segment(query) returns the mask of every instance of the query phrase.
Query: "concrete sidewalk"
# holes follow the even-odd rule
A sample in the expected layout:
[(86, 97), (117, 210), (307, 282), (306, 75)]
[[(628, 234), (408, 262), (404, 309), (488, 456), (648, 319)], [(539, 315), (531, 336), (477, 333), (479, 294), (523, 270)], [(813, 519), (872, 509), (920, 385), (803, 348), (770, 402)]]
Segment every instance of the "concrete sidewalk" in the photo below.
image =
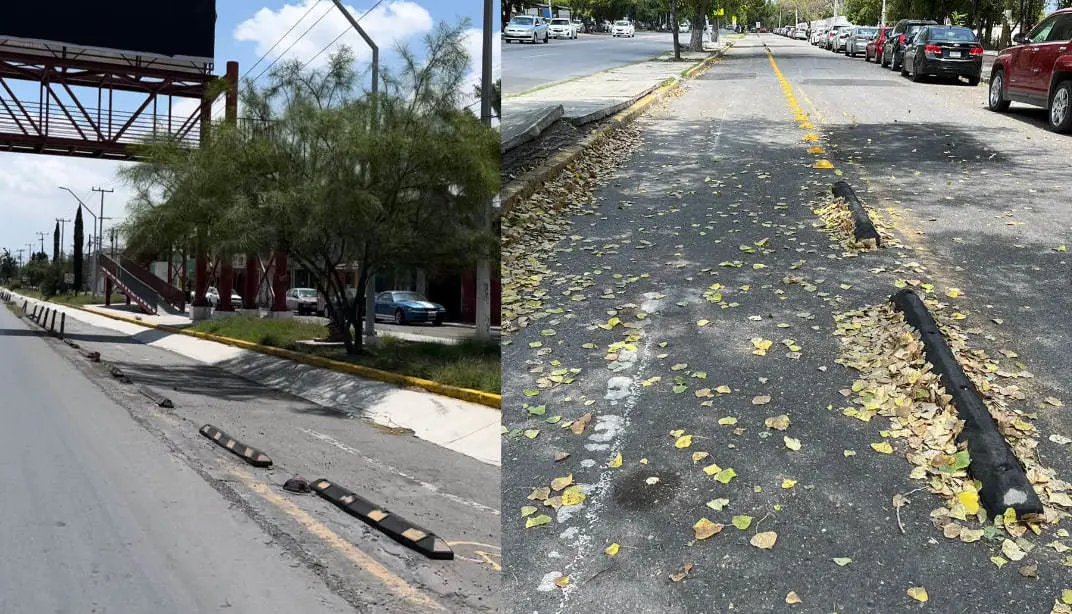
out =
[[(120, 332), (141, 343), (170, 351), (207, 365), (219, 367), (227, 372), (294, 395), (320, 405), (362, 417), (387, 427), (409, 429), (419, 438), (495, 466), (500, 464), (500, 436), (501, 414), (495, 409), (455, 399), (318, 368), (214, 342), (137, 325), (76, 308), (38, 301), (13, 293), (20, 301), (29, 300), (30, 304), (45, 304), (72, 319), (97, 327)], [(170, 320), (181, 316), (142, 316), (145, 322), (171, 324)]]
[(723, 40), (718, 43), (705, 43), (705, 52), (682, 52), (683, 62), (674, 62), (670, 52), (651, 60), (627, 65), (558, 83), (506, 98), (503, 102), (502, 151), (507, 151), (533, 139), (543, 130), (561, 118), (577, 126), (600, 120), (621, 110), (648, 94), (669, 78), (679, 78), (682, 72), (694, 66), (730, 45), (732, 41)]
[[(401, 326), (377, 322), (376, 336), (382, 338), (389, 337), (405, 341), (454, 345), (467, 341), (475, 336), (475, 326), (459, 323), (445, 323), (441, 328), (428, 325), (417, 325)], [(101, 314), (132, 319), (155, 325), (163, 325), (184, 328), (195, 324), (189, 315), (189, 306), (185, 315), (163, 312), (156, 314), (146, 314), (135, 305), (114, 304), (110, 306), (98, 305), (83, 305), (85, 309)], [(293, 319), (308, 322), (327, 324), (328, 320), (317, 316), (299, 316), (295, 315)], [(500, 333), (499, 327), (492, 327), (491, 334), (494, 341), (498, 342)], [(262, 317), (266, 311), (260, 310)]]

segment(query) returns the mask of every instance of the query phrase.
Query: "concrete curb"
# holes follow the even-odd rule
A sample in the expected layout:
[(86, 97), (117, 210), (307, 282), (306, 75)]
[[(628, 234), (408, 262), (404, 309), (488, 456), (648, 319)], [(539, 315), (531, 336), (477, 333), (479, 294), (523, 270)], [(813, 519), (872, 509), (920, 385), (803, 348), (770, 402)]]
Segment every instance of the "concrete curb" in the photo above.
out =
[(206, 424), (199, 429), (200, 434), (237, 456), (249, 464), (258, 467), (272, 467), (272, 461), (265, 453), (240, 442), (210, 424)]
[(432, 533), (382, 508), (346, 489), (332, 483), (325, 479), (320, 479), (311, 484), (312, 490), (344, 511), (382, 532), (396, 541), (432, 559), (454, 560), (454, 553), (446, 541)]
[(609, 119), (607, 125), (595, 130), (579, 142), (563, 149), (517, 179), (504, 186), (501, 192), (501, 201), (504, 214), (509, 211), (513, 206), (531, 196), (545, 184), (558, 176), (575, 160), (588, 149), (599, 145), (617, 129), (632, 122), (651, 105), (662, 100), (685, 79), (692, 79), (711, 66), (731, 48), (733, 44), (727, 45), (687, 71), (682, 78), (672, 77), (671, 82), (658, 87)]
[(1000, 515), (1009, 507), (1014, 509), (1018, 518), (1028, 515), (1042, 513), (1043, 507), (1027, 476), (1023, 467), (998, 429), (997, 424), (971, 381), (962, 370), (935, 321), (918, 295), (909, 289), (902, 289), (890, 298), (895, 308), (903, 313), (906, 321), (918, 331), (923, 343), (926, 357), (939, 375), (946, 392), (951, 395), (959, 416), (965, 423), (960, 438), (967, 441), (970, 458), (969, 469), (973, 477), (981, 482), (980, 500), (993, 517)]
[(603, 119), (616, 113), (634, 104), (639, 100), (650, 94), (661, 86), (657, 84), (643, 90), (637, 95), (631, 98), (607, 107), (602, 108), (582, 116), (568, 118), (569, 123), (576, 127), (581, 127), (587, 124)]
[(556, 105), (558, 106), (549, 108), (547, 113), (543, 115), (531, 124), (523, 131), (511, 138), (503, 141), (500, 148), (500, 153), (505, 153), (521, 145), (534, 139), (548, 127), (563, 117), (564, 109), (562, 105)]
[(837, 181), (832, 188), (832, 192), (835, 197), (843, 198), (853, 216), (854, 227), (853, 232), (854, 237), (857, 242), (862, 242), (873, 239), (876, 247), (881, 247), (881, 238), (866, 210), (849, 184), (844, 181)]
[(495, 408), (501, 410), (501, 395), (447, 385), (425, 379), (374, 369), (292, 351), (197, 331), (191, 331), (167, 325), (162, 325), (95, 311), (78, 306), (69, 306), (89, 313), (140, 326), (193, 337), (225, 344), (321, 368), (402, 386), (417, 387), (433, 393)]

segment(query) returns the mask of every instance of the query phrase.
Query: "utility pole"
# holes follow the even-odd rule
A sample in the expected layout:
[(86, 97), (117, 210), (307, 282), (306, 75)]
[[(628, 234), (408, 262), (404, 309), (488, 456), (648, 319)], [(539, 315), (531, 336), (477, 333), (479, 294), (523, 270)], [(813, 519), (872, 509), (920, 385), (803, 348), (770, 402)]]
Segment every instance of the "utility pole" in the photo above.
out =
[(56, 218), (56, 220), (60, 225), (60, 259), (62, 262), (64, 253), (63, 249), (64, 247), (64, 243), (65, 223), (71, 222), (71, 220), (59, 218)]
[(39, 237), (40, 243), (40, 253), (46, 253), (46, 260), (47, 258), (47, 252), (45, 252), (44, 247), (43, 241), (44, 237), (49, 234), (46, 232), (36, 232), (35, 234)]
[[(492, 73), (493, 29), (492, 25), (493, 11), (493, 0), (484, 0), (483, 28), (482, 35), (481, 120), (487, 126), (492, 126), (492, 113), (491, 102), (493, 86)], [(490, 261), (484, 249), (477, 263), (476, 280), (476, 299), (475, 310), (476, 338), (480, 340), (490, 340), (491, 299)], [(484, 230), (490, 233), (493, 202), (489, 201), (485, 206), (484, 217)]]
[(19, 250), (15, 250), (19, 257), (19, 263), (20, 269), (23, 265), (23, 261), (22, 254), (26, 251), (23, 249), (17, 249)]
[[(372, 127), (373, 131), (378, 125), (378, 90), (380, 77), (379, 66), (379, 48), (375, 43), (359, 25), (359, 19), (355, 19), (343, 5), (341, 0), (332, 0), (334, 4), (372, 50), (371, 67), (372, 73), (371, 100)], [(366, 276), (365, 301), (365, 319), (363, 327), (367, 342), (375, 342), (375, 277), (370, 270)], [(366, 176), (372, 175), (366, 170)], [(366, 266), (367, 262), (361, 265)]]
[[(101, 193), (100, 214), (98, 218), (97, 242), (96, 244), (98, 257), (102, 250), (103, 225), (105, 219), (112, 219), (104, 217), (104, 197), (105, 193), (113, 193), (115, 189), (106, 189), (93, 187), (92, 191)], [(91, 294), (97, 294), (97, 276), (94, 274), (94, 287)], [(94, 261), (90, 264), (95, 272), (98, 266), (98, 262)]]

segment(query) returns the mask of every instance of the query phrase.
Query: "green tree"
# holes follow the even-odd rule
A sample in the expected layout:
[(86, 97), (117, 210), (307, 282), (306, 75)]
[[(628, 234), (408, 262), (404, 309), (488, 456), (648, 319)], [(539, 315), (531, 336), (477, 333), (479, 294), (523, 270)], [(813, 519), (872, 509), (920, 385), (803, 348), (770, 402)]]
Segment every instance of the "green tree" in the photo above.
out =
[(59, 262), (60, 240), (60, 227), (59, 222), (57, 222), (55, 228), (53, 236), (53, 262)]
[(80, 205), (77, 210), (74, 223), (73, 238), (74, 244), (73, 263), (74, 289), (76, 293), (80, 292), (83, 287), (83, 247), (84, 243), (82, 214)]
[(0, 254), (0, 280), (3, 280), (5, 283), (9, 281), (17, 275), (19, 266), (18, 262), (8, 249), (4, 249), (2, 254)]
[[(213, 125), (210, 138), (198, 150), (184, 150), (174, 143), (157, 142), (143, 150), (149, 159), (122, 172), (137, 190), (123, 231), (129, 246), (151, 253), (199, 232), (203, 245), (223, 253), (283, 251), (306, 270), (335, 307), (331, 315), (349, 353), (362, 352), (361, 320), (368, 276), (396, 267), (445, 265), (470, 266), (484, 249), (497, 254), (497, 233), (484, 231), (485, 204), (499, 191), (499, 134), (461, 106), (469, 59), (460, 40), (467, 23), (453, 27), (439, 26), (425, 41), (425, 55), (419, 58), (406, 48), (399, 49), (402, 67), (398, 74), (384, 73), (384, 88), (376, 99), (358, 90), (353, 55), (347, 48), (332, 56), (326, 69), (304, 69), (299, 61), (288, 63), (272, 72), (266, 87), (246, 83), (241, 94), (248, 119), (238, 126)], [(356, 296), (349, 294), (341, 265), (358, 264)]]

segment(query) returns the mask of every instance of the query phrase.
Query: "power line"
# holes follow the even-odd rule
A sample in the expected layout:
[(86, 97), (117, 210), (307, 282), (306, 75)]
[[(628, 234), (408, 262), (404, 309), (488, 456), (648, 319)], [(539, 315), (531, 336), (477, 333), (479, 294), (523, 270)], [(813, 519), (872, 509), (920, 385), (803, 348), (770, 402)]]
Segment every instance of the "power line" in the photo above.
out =
[[(274, 42), (272, 46), (261, 55), (254, 64), (247, 68), (239, 78), (240, 81), (250, 74), (295, 28), (305, 19), (320, 2), (320, 0), (315, 0), (302, 15), (299, 19), (294, 22), (289, 29)], [(211, 118), (217, 111), (217, 105), (221, 104), (225, 104), (225, 97), (218, 97), (212, 104), (209, 113)]]
[(242, 74), (240, 79), (245, 78), (257, 66), (297, 27), (311, 12), (320, 1), (321, 0), (317, 0), (311, 3), (308, 9), (268, 50), (261, 55), (259, 59)]
[[(302, 70), (310, 64), (325, 51), (332, 46), (346, 34), (350, 32), (350, 28), (348, 27), (327, 45), (319, 51), (302, 65)], [(356, 19), (356, 22), (359, 22), (366, 16), (378, 7), (384, 0), (378, 0), (372, 7)]]
[(258, 80), (274, 66), (281, 59), (306, 35), (330, 13), (334, 10), (334, 5), (329, 5), (328, 10), (302, 33), (263, 70), (251, 81), (255, 82)]

